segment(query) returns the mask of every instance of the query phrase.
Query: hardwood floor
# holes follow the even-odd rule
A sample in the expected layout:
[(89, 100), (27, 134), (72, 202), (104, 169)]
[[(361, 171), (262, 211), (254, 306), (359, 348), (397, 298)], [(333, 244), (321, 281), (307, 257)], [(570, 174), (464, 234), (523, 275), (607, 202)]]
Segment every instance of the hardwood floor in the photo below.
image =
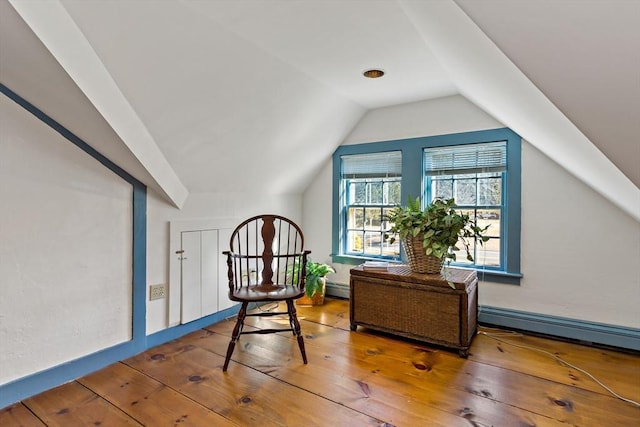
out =
[[(625, 398), (640, 402), (640, 356), (530, 336), (515, 336), (504, 331), (480, 329), (496, 335), (502, 342), (481, 334), (475, 337), (468, 359), (461, 359), (456, 352), (384, 335), (360, 328), (355, 333), (349, 330), (348, 301), (330, 299), (321, 307), (298, 307), (310, 364), (303, 366), (297, 343), (290, 334), (243, 336), (236, 347), (228, 373), (221, 371), (233, 321), (221, 322), (4, 409), (0, 413), (0, 426), (387, 426), (640, 426), (640, 407), (614, 398), (585, 374), (547, 355), (521, 346), (547, 351), (589, 372)], [(276, 319), (251, 319), (254, 327), (265, 327)]]

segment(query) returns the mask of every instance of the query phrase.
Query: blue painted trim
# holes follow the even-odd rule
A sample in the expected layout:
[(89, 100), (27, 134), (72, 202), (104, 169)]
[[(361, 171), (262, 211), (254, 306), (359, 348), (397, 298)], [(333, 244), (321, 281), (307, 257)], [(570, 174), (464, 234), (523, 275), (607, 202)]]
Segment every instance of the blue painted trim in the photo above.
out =
[(146, 309), (146, 290), (145, 286), (146, 280), (146, 186), (96, 150), (52, 118), (0, 82), (0, 91), (12, 100), (53, 129), (66, 139), (95, 159), (128, 183), (133, 186), (133, 283), (134, 293), (133, 297), (134, 311), (134, 338), (144, 336), (146, 327), (145, 323)]
[(424, 148), (430, 147), (449, 146), (499, 141), (507, 141), (507, 177), (504, 183), (504, 194), (506, 198), (505, 213), (502, 219), (507, 238), (501, 240), (501, 249), (503, 268), (499, 270), (486, 267), (476, 269), (488, 279), (495, 283), (519, 284), (522, 276), (520, 269), (521, 230), (521, 137), (508, 128), (494, 129), (441, 135), (347, 145), (338, 147), (333, 154), (333, 186), (332, 251), (332, 262), (352, 265), (361, 263), (361, 258), (344, 255), (344, 245), (342, 233), (344, 215), (340, 201), (341, 197), (340, 176), (341, 156), (402, 150), (402, 197), (405, 201), (408, 195), (416, 196), (421, 194), (424, 177), (422, 161)]
[[(476, 271), (480, 282), (488, 281), (494, 283), (509, 284), (518, 285), (523, 275), (515, 273), (509, 273), (501, 271), (480, 268), (476, 269), (472, 269)], [(357, 266), (369, 260), (375, 260), (379, 261), (379, 258), (365, 257), (331, 254), (332, 258), (332, 262), (342, 264), (349, 266)], [(471, 269), (468, 267), (456, 266), (456, 268), (463, 269)], [(396, 261), (390, 260), (388, 261), (392, 263)]]
[(507, 239), (502, 239), (502, 252), (504, 255), (505, 271), (516, 274), (521, 274), (520, 256), (521, 252), (521, 142), (522, 140), (520, 136), (511, 132), (511, 135), (507, 135), (507, 166), (508, 170), (505, 185), (504, 193), (507, 198), (505, 211), (506, 217), (503, 224), (506, 224)]
[(5, 407), (21, 400), (71, 381), (126, 358), (136, 353), (133, 342), (129, 341), (59, 365), (16, 380), (0, 386), (0, 409)]
[(132, 270), (133, 306), (133, 315), (132, 319), (133, 325), (133, 339), (135, 350), (142, 351), (145, 347), (144, 340), (146, 336), (146, 262), (147, 255), (146, 253), (147, 245), (146, 241), (147, 235), (147, 214), (146, 189), (145, 185), (134, 183), (133, 188), (133, 260)]
[(147, 336), (147, 348), (151, 348), (173, 340), (200, 329), (228, 318), (237, 315), (241, 305), (237, 304), (224, 310), (196, 320), (191, 322), (166, 329)]
[(1, 83), (0, 84), (0, 91), (12, 100), (46, 124), (65, 138), (88, 154), (127, 182), (133, 185), (137, 184), (144, 187), (144, 184), (139, 181), (81, 139), (45, 113)]
[[(343, 195), (341, 194), (342, 190), (340, 185), (341, 167), (340, 153), (337, 149), (333, 154), (332, 165), (332, 174), (333, 178), (332, 185), (333, 190), (332, 201), (332, 254), (338, 254), (342, 253), (341, 246), (342, 248), (342, 236), (340, 232), (341, 228), (342, 208), (340, 205), (340, 200), (342, 200)], [(341, 262), (334, 257), (332, 262)]]
[(483, 324), (492, 325), (572, 339), (584, 342), (601, 344), (615, 347), (640, 351), (640, 329), (626, 327), (560, 317), (486, 306), (479, 306), (479, 322)]
[(0, 409), (36, 394), (73, 380), (140, 353), (148, 349), (165, 343), (235, 315), (239, 310), (239, 304), (222, 311), (183, 325), (178, 325), (144, 337), (137, 341), (129, 341), (62, 364), (22, 378), (0, 386)]
[(420, 152), (417, 156), (417, 144), (403, 144), (402, 149), (402, 176), (401, 199), (405, 204), (409, 196), (414, 197), (420, 197), (422, 190), (423, 180), (424, 182), (422, 149), (419, 148)]
[(146, 349), (146, 196), (146, 186), (96, 150), (52, 118), (0, 82), (0, 92), (1, 92), (68, 140), (132, 186), (133, 190), (132, 199), (132, 290), (132, 340), (97, 352), (0, 386), (0, 408), (30, 396), (66, 382), (138, 353)]
[(349, 285), (327, 281), (326, 286), (326, 295), (340, 298), (345, 299), (350, 299), (350, 290)]

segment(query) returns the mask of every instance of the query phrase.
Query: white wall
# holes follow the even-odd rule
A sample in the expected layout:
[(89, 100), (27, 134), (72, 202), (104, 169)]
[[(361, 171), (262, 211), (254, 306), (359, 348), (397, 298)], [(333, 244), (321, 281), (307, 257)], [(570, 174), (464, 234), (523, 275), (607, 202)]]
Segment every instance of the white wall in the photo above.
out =
[[(3, 95), (0, 95), (0, 270), (0, 385), (132, 339), (132, 187), (126, 182)], [(169, 221), (196, 219), (234, 218), (239, 222), (252, 215), (263, 213), (276, 213), (301, 223), (302, 195), (242, 194), (191, 194), (182, 210), (176, 209), (151, 190), (148, 194), (147, 215), (147, 332), (152, 333), (168, 327), (168, 299), (148, 301), (149, 284), (169, 283), (169, 259), (177, 248), (169, 248)], [(180, 301), (170, 301), (179, 307)]]
[(131, 339), (132, 323), (132, 190), (131, 186), (3, 95), (0, 95), (0, 384), (28, 375)]
[[(0, 95), (0, 273), (0, 385), (132, 339), (132, 261), (132, 190), (131, 186), (3, 95)], [(169, 283), (169, 260), (177, 248), (169, 248), (169, 221), (196, 219), (234, 218), (239, 222), (252, 215), (263, 213), (277, 213), (301, 223), (302, 195), (240, 194), (191, 194), (182, 210), (176, 209), (150, 190), (147, 207), (147, 332), (152, 333), (167, 328), (169, 299), (148, 301), (149, 284)], [(180, 301), (170, 301), (179, 307)]]
[(522, 270), (524, 277), (519, 287), (482, 283), (480, 303), (492, 306), (638, 328), (640, 324), (640, 271), (637, 264), (640, 259), (640, 223), (609, 202), (589, 187), (579, 181), (531, 145), (523, 143), (522, 198)]
[[(640, 255), (640, 224), (604, 199), (523, 140), (522, 161), (522, 234), (521, 257), (523, 278), (519, 286), (499, 284), (480, 280), (479, 303), (483, 305), (638, 328), (640, 324), (638, 305), (640, 298), (640, 274), (637, 265)], [(435, 100), (384, 108), (370, 111), (342, 144), (370, 142), (505, 127), (461, 96), (454, 96)], [(304, 226), (315, 257), (328, 260), (331, 252), (331, 164), (330, 160), (304, 194)], [(338, 272), (329, 279), (347, 285), (349, 266), (334, 264)]]

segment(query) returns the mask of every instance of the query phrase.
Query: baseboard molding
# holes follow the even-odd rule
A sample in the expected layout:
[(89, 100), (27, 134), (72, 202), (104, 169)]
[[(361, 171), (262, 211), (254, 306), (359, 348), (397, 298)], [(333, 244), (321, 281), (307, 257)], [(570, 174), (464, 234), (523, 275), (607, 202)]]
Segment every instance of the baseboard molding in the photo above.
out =
[(107, 366), (133, 356), (156, 346), (160, 345), (237, 314), (240, 305), (238, 305), (202, 318), (189, 323), (168, 328), (145, 337), (143, 342), (130, 341), (107, 348), (85, 356), (10, 382), (0, 386), (0, 409), (45, 391), (94, 372)]
[(146, 343), (147, 349), (163, 344), (210, 325), (216, 323), (233, 316), (237, 315), (240, 308), (240, 304), (233, 305), (234, 306), (221, 311), (185, 324), (183, 324), (168, 328), (147, 336)]
[(605, 324), (581, 320), (532, 313), (487, 306), (479, 306), (479, 323), (488, 325), (492, 325), (532, 332), (566, 338), (592, 344), (599, 344), (626, 349), (640, 351), (640, 329)]
[[(640, 329), (605, 324), (587, 321), (533, 313), (487, 306), (479, 306), (479, 323), (526, 331), (565, 338), (579, 341), (589, 344), (598, 344), (636, 351), (640, 351)], [(327, 295), (342, 298), (349, 298), (349, 286), (345, 284), (327, 282)]]
[(18, 379), (0, 386), (0, 409), (25, 399), (83, 376), (138, 353), (132, 340), (94, 353)]
[[(175, 339), (236, 314), (240, 307), (236, 306), (184, 325), (172, 327), (147, 336), (143, 347), (132, 342), (123, 343), (14, 381), (0, 386), (0, 409), (44, 391), (73, 380), (151, 348)], [(632, 350), (640, 351), (640, 329), (605, 324), (487, 306), (479, 306), (479, 323), (487, 325), (492, 325), (572, 339), (588, 343), (593, 343)], [(349, 286), (336, 283), (327, 283), (327, 295), (343, 298), (349, 298)]]
[(327, 281), (326, 288), (326, 295), (335, 297), (348, 299), (350, 296), (349, 286), (344, 284), (336, 283), (331, 282)]

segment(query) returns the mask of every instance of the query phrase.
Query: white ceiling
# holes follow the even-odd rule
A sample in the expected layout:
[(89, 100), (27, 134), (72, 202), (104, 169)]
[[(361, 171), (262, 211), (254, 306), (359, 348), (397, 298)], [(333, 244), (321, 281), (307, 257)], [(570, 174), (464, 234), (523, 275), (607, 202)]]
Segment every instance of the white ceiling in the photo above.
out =
[(510, 59), (586, 136), (638, 186), (640, 186), (640, 0), (547, 0), (543, 1), (455, 0), (461, 7)]
[[(7, 2), (1, 3), (0, 81), (52, 115), (152, 187), (163, 188), (158, 169), (147, 168), (126, 135), (87, 88), (101, 86), (84, 78), (81, 65), (95, 55), (94, 63), (103, 68), (132, 109), (131, 121), (139, 121), (180, 182), (191, 192), (260, 191), (276, 193), (301, 192), (367, 110), (459, 93), (456, 84), (418, 31), (405, 8), (397, 0), (243, 0), (106, 1), (54, 0), (78, 27), (76, 33), (60, 32), (57, 38), (33, 28), (54, 55), (50, 55)], [(630, 0), (548, 1), (456, 0), (458, 5), (570, 120), (638, 186), (640, 182), (640, 2)], [(59, 48), (69, 45), (62, 36), (86, 39), (91, 52), (76, 50), (62, 60)], [(386, 76), (377, 80), (364, 79), (361, 72), (372, 67), (384, 69)], [(116, 133), (125, 143), (113, 146)], [(17, 7), (25, 1), (10, 0)], [(90, 135), (95, 125), (99, 136)]]

